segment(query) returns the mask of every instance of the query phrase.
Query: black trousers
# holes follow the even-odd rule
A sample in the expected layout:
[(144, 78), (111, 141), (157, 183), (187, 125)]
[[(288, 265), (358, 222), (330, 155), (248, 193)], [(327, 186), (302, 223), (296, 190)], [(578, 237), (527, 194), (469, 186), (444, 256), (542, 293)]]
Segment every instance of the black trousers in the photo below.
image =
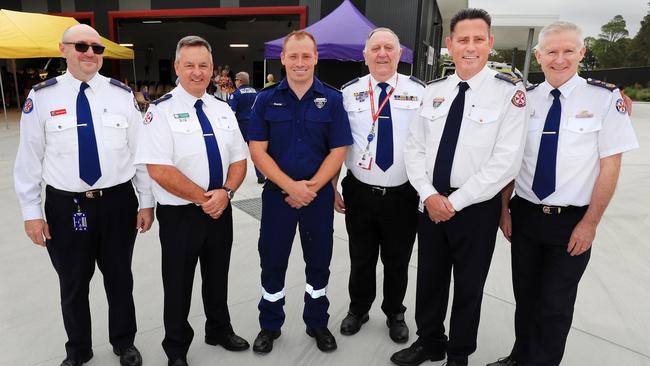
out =
[[(91, 320), (88, 296), (90, 281), (94, 273), (96, 263), (102, 273), (108, 302), (109, 314), (109, 340), (114, 347), (123, 348), (132, 346), (137, 328), (134, 303), (132, 295), (133, 285), (131, 266), (133, 249), (136, 236), (136, 221), (138, 202), (130, 181), (105, 190), (102, 197), (91, 199), (58, 191), (49, 186), (46, 190), (45, 213), (52, 239), (47, 240), (47, 249), (54, 267), (59, 277), (62, 314), (68, 340), (65, 346), (68, 357), (79, 359), (87, 357), (91, 351)], [(73, 215), (78, 210), (73, 198), (78, 199), (79, 209), (87, 215), (87, 231), (75, 231), (73, 225)]]
[[(500, 215), (501, 199), (499, 194), (492, 199), (469, 206), (458, 212), (448, 221), (435, 224), (429, 217), (426, 211), (420, 215), (418, 234), (418, 269), (415, 318), (418, 329), (419, 343), (435, 352), (446, 350), (448, 360), (466, 361), (469, 355), (476, 351), (476, 342), (484, 284), (488, 273), (494, 248)], [(451, 313), (449, 338), (446, 342), (444, 323), (446, 315), (449, 295), (450, 279), (453, 270), (454, 294)]]
[(349, 239), (349, 249), (351, 264), (349, 283), (350, 304), (349, 311), (358, 315), (366, 314), (370, 309), (376, 295), (376, 265), (380, 254), (384, 266), (383, 299), (381, 309), (386, 315), (402, 313), (407, 309), (403, 304), (408, 282), (408, 268), (417, 229), (418, 203), (417, 193), (408, 182), (400, 187), (387, 190), (385, 195), (358, 180), (350, 174), (342, 180), (343, 195), (346, 208), (345, 221)]
[(516, 196), (510, 202), (513, 229), (512, 236), (512, 268), (513, 286), (516, 303), (515, 322), (516, 341), (511, 356), (526, 366), (546, 366), (559, 365), (562, 359), (569, 330), (571, 326), (578, 285), (590, 258), (591, 249), (578, 256), (571, 256), (566, 250), (572, 231), (585, 214), (587, 207), (572, 207), (558, 214), (551, 215), (543, 213), (541, 207)]
[(159, 233), (162, 250), (162, 273), (164, 292), (164, 314), (165, 336), (162, 345), (169, 359), (185, 358), (195, 333), (187, 320), (190, 308), (193, 283), (197, 262), (200, 261), (203, 305), (206, 317), (205, 336), (213, 338), (232, 333), (227, 302), (228, 274), (233, 237), (232, 230), (232, 209), (230, 203), (220, 218), (215, 220), (203, 212), (202, 208), (193, 204), (181, 206), (157, 205), (157, 213), (160, 229)]

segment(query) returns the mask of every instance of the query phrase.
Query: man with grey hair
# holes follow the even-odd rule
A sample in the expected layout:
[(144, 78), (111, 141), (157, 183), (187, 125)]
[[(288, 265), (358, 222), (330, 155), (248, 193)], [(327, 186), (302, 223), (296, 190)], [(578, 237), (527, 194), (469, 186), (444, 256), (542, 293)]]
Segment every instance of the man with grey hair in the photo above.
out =
[(241, 351), (249, 348), (249, 344), (233, 332), (227, 305), (228, 273), (233, 236), (232, 209), (230, 203), (235, 191), (242, 182), (246, 172), (247, 147), (239, 131), (236, 118), (226, 103), (206, 93), (213, 71), (211, 48), (207, 41), (197, 36), (187, 36), (179, 41), (176, 50), (175, 71), (179, 78), (179, 86), (151, 104), (145, 115), (135, 162), (146, 166), (153, 180), (153, 193), (158, 203), (157, 214), (160, 225), (160, 237), (162, 252), (162, 270), (164, 293), (164, 314), (165, 336), (162, 345), (169, 359), (169, 365), (178, 366), (187, 365), (186, 355), (193, 338), (193, 331), (187, 319), (189, 313), (193, 281), (196, 264), (200, 259), (204, 310), (206, 318), (205, 329), (205, 343), (212, 345), (220, 345), (230, 351)]
[[(240, 130), (245, 141), (248, 142), (248, 126), (250, 118), (251, 109), (257, 96), (257, 91), (250, 84), (249, 73), (242, 71), (235, 74), (235, 85), (236, 89), (234, 93), (230, 95), (229, 103), (238, 121)], [(264, 183), (265, 179), (264, 175), (259, 170), (255, 169), (258, 184)]]
[(348, 151), (346, 160), (347, 174), (342, 182), (343, 198), (337, 191), (335, 197), (335, 210), (344, 214), (349, 240), (351, 267), (349, 282), (350, 305), (348, 313), (341, 324), (341, 334), (354, 335), (369, 318), (368, 314), (376, 294), (376, 266), (379, 255), (384, 266), (383, 302), (381, 308), (387, 318), (390, 339), (398, 343), (405, 343), (409, 337), (409, 331), (404, 319), (405, 307), (403, 303), (408, 281), (408, 268), (417, 229), (418, 202), (417, 193), (408, 181), (403, 156), (403, 147), (407, 137), (410, 123), (416, 118), (424, 90), (424, 83), (414, 77), (397, 73), (397, 68), (402, 52), (397, 34), (387, 28), (377, 28), (368, 35), (363, 53), (370, 74), (353, 80), (342, 87), (344, 108), (348, 113), (354, 144)]
[(579, 281), (587, 266), (597, 227), (614, 192), (620, 169), (622, 153), (637, 148), (638, 144), (623, 98), (615, 85), (577, 76), (578, 67), (585, 53), (580, 29), (574, 23), (556, 22), (541, 30), (535, 55), (544, 73), (545, 82), (528, 88), (527, 94), (530, 105), (530, 121), (522, 167), (514, 181), (502, 191), (503, 202), (500, 227), (504, 235), (511, 243), (513, 288), (516, 301), (515, 322), (516, 341), (510, 355), (490, 365), (495, 366), (512, 366), (516, 365), (547, 366), (559, 365), (563, 357), (567, 336), (571, 325)]
[[(21, 207), (27, 236), (37, 245), (46, 247), (59, 279), (63, 320), (68, 338), (65, 346), (67, 356), (61, 366), (79, 366), (93, 358), (89, 299), (89, 285), (96, 266), (102, 271), (108, 303), (109, 322), (109, 339), (115, 353), (119, 355), (121, 365), (140, 366), (143, 359), (134, 344), (136, 325), (131, 266), (134, 245), (138, 227), (143, 233), (152, 226), (154, 201), (151, 192), (151, 181), (145, 169), (133, 167), (133, 158), (141, 117), (132, 92), (124, 83), (99, 75), (105, 48), (98, 33), (88, 25), (74, 25), (64, 32), (59, 48), (67, 64), (66, 74), (35, 85), (24, 104), (20, 126), (20, 141), (14, 169), (15, 187)], [(45, 212), (41, 208), (42, 183), (46, 183)], [(139, 203), (134, 191), (138, 191)]]

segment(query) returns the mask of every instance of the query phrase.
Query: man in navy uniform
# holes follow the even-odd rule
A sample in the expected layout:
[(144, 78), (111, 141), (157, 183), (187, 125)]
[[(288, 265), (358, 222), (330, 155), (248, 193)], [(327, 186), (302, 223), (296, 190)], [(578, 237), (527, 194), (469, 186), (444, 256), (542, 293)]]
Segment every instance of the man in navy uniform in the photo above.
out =
[(336, 211), (344, 214), (348, 234), (351, 269), (349, 281), (350, 304), (348, 313), (341, 323), (341, 334), (354, 335), (369, 318), (368, 314), (376, 294), (376, 268), (379, 254), (384, 266), (383, 300), (381, 308), (387, 318), (390, 339), (398, 343), (408, 342), (409, 330), (404, 319), (405, 307), (403, 303), (408, 281), (408, 267), (417, 229), (418, 205), (417, 193), (409, 183), (403, 157), (403, 150), (408, 134), (410, 123), (416, 119), (424, 91), (424, 82), (396, 72), (402, 51), (398, 36), (389, 28), (377, 28), (369, 34), (363, 52), (370, 74), (353, 80), (344, 86), (342, 91), (344, 103), (350, 121), (354, 144), (349, 150), (345, 163), (349, 172), (342, 182), (344, 202), (337, 191)]
[(176, 48), (175, 70), (179, 78), (179, 86), (150, 105), (144, 119), (135, 162), (146, 165), (153, 180), (153, 192), (157, 202), (157, 215), (160, 225), (160, 237), (162, 252), (162, 270), (164, 293), (164, 315), (165, 337), (162, 344), (171, 366), (187, 366), (187, 355), (194, 333), (187, 319), (189, 313), (196, 263), (200, 260), (203, 302), (206, 317), (205, 330), (205, 343), (212, 345), (220, 345), (231, 351), (242, 351), (249, 348), (248, 342), (234, 333), (231, 323), (227, 303), (228, 273), (233, 237), (232, 209), (230, 202), (244, 178), (246, 170), (247, 147), (239, 131), (234, 114), (226, 103), (206, 93), (213, 70), (211, 48), (208, 42), (197, 36), (186, 36), (179, 41)]
[[(248, 142), (248, 128), (251, 110), (257, 96), (257, 91), (250, 85), (249, 73), (242, 71), (235, 75), (235, 87), (237, 88), (234, 93), (230, 96), (229, 103), (236, 117), (239, 124), (239, 128), (245, 141)], [(257, 169), (255, 169), (258, 184), (264, 183), (265, 178), (261, 172)]]
[(289, 255), (298, 224), (306, 269), (305, 305), (303, 315), (309, 335), (316, 338), (318, 348), (324, 352), (336, 349), (335, 339), (327, 327), (329, 302), (326, 295), (333, 241), (333, 215), (334, 189), (331, 180), (341, 167), (347, 148), (352, 142), (348, 118), (343, 107), (340, 91), (324, 84), (314, 76), (314, 67), (317, 62), (316, 42), (310, 33), (296, 30), (285, 37), (281, 59), (287, 73), (287, 79), (260, 92), (252, 110), (249, 135), (251, 153), (254, 163), (268, 178), (262, 194), (262, 212), (259, 247), (261, 270), (262, 297), (259, 304), (261, 329), (254, 343), (253, 351), (266, 354), (272, 350), (274, 339), (279, 337), (285, 317), (283, 309), (285, 293), (284, 284)]
[[(545, 75), (545, 82), (529, 88), (530, 121), (522, 166), (514, 182), (504, 189), (501, 228), (506, 238), (511, 241), (513, 289), (516, 301), (515, 322), (516, 340), (510, 356), (489, 365), (496, 366), (557, 366), (561, 363), (568, 333), (571, 326), (578, 285), (588, 263), (598, 224), (613, 195), (620, 170), (622, 153), (638, 147), (624, 99), (615, 85), (579, 77), (577, 71), (585, 52), (581, 30), (574, 23), (556, 22), (541, 29), (535, 55)], [(515, 195), (511, 198), (514, 187)]]
[[(134, 168), (133, 159), (141, 116), (132, 92), (125, 84), (98, 74), (103, 62), (104, 46), (98, 32), (86, 25), (74, 25), (64, 32), (59, 48), (67, 63), (67, 72), (63, 75), (36, 85), (25, 102), (20, 124), (21, 134), (14, 172), (15, 186), (21, 206), (27, 235), (37, 245), (46, 246), (53, 265), (59, 277), (63, 318), (68, 340), (66, 347), (67, 356), (61, 366), (79, 366), (92, 358), (91, 323), (88, 296), (90, 283), (96, 264), (102, 272), (109, 306), (109, 340), (122, 365), (141, 365), (143, 359), (133, 343), (136, 331), (135, 309), (132, 295), (133, 285), (131, 262), (138, 227), (145, 233), (153, 222), (153, 199), (150, 179), (144, 167)], [(43, 181), (46, 185), (45, 214), (47, 221), (43, 219), (41, 192)], [(133, 185), (139, 193), (139, 208)]]
[[(405, 146), (406, 167), (409, 179), (418, 192), (424, 207), (418, 227), (418, 269), (415, 317), (418, 330), (418, 340), (409, 347), (394, 354), (390, 360), (401, 366), (418, 365), (427, 360), (442, 360), (447, 356), (447, 366), (468, 365), (468, 356), (475, 351), (484, 283), (488, 273), (498, 230), (501, 201), (499, 193), (515, 176), (521, 163), (527, 121), (525, 93), (522, 83), (506, 74), (500, 74), (487, 67), (487, 59), (493, 44), (493, 37), (490, 33), (491, 17), (483, 9), (463, 9), (452, 18), (446, 43), (455, 64), (455, 74), (433, 82), (426, 88), (423, 103), (418, 118), (411, 126), (410, 135)], [(452, 270), (454, 289), (448, 342), (445, 333), (444, 321), (447, 311)]]

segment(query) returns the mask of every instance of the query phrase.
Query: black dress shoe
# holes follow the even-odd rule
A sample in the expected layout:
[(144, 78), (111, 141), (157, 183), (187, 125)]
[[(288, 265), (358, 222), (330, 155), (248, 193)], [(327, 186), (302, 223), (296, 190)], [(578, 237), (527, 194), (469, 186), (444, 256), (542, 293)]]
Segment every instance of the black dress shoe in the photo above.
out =
[(468, 364), (468, 362), (466, 361), (454, 360), (450, 360), (443, 365), (444, 366), (467, 366)]
[(254, 339), (253, 351), (257, 353), (262, 353), (266, 354), (271, 352), (273, 348), (273, 344), (275, 339), (279, 338), (281, 334), (281, 330), (272, 330), (262, 329), (258, 334), (255, 340)]
[(511, 357), (513, 356), (507, 356), (507, 357), (499, 359), (495, 362), (486, 365), (489, 366), (515, 366), (518, 364), (516, 360)]
[(85, 358), (83, 358), (79, 359), (70, 357), (66, 357), (60, 366), (80, 366), (89, 361), (93, 356), (92, 350), (89, 355)]
[(398, 314), (393, 314), (388, 316), (386, 323), (389, 328), (389, 335), (392, 340), (397, 343), (404, 343), (408, 341), (409, 335), (409, 330), (404, 320), (404, 316), (403, 312)]
[(224, 336), (214, 337), (205, 336), (205, 343), (209, 344), (214, 346), (219, 345), (223, 346), (226, 350), (233, 351), (242, 351), (247, 350), (250, 346), (246, 340), (239, 336), (234, 333), (232, 333)]
[(168, 361), (168, 366), (188, 366), (188, 365), (187, 361), (183, 358), (179, 358), (177, 359)]
[(408, 348), (406, 348), (393, 354), (390, 359), (395, 364), (401, 366), (416, 366), (428, 360), (433, 361), (439, 361), (445, 359), (445, 351), (432, 352), (417, 342), (415, 342)]
[(113, 348), (113, 352), (120, 357), (120, 366), (142, 366), (142, 358), (140, 353), (136, 347), (132, 345), (126, 348), (122, 349)]
[(307, 328), (306, 333), (311, 337), (315, 338), (317, 343), (317, 347), (324, 352), (328, 352), (333, 351), (337, 349), (337, 345), (334, 337), (330, 331), (326, 328)]
[(353, 335), (357, 333), (361, 329), (362, 325), (368, 321), (369, 317), (367, 313), (361, 316), (357, 316), (351, 312), (348, 313), (341, 323), (340, 330), (341, 334), (349, 336), (349, 335)]

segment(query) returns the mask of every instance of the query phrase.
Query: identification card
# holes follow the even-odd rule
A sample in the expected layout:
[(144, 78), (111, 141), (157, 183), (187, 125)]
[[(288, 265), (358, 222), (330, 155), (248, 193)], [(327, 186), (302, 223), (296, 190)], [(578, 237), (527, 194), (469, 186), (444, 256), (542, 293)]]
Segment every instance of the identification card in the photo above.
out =
[(358, 167), (367, 170), (371, 170), (373, 158), (372, 154), (368, 151), (367, 151), (361, 155), (357, 161), (356, 164)]
[(77, 212), (73, 213), (73, 226), (75, 231), (87, 231), (87, 221), (86, 214), (82, 212)]

